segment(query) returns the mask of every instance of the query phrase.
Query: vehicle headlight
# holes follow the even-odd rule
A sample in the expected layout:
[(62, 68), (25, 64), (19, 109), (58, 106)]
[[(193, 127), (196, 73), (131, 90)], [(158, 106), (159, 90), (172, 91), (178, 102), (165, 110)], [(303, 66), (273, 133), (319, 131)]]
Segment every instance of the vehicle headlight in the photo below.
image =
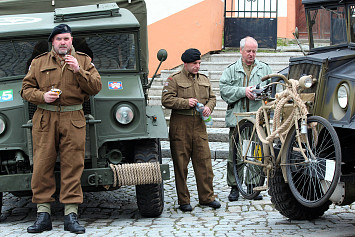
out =
[(300, 86), (306, 89), (310, 88), (312, 86), (313, 82), (312, 76), (310, 75), (306, 75), (308, 76), (302, 76), (299, 80)]
[(3, 134), (6, 128), (5, 120), (1, 117), (0, 118), (0, 135)]
[(346, 109), (348, 105), (349, 91), (350, 93), (349, 87), (347, 83), (344, 83), (340, 85), (337, 92), (337, 97), (339, 106), (343, 109)]
[(128, 105), (122, 105), (118, 106), (115, 113), (115, 117), (117, 121), (121, 124), (128, 124), (132, 121), (134, 117), (134, 113), (132, 108)]

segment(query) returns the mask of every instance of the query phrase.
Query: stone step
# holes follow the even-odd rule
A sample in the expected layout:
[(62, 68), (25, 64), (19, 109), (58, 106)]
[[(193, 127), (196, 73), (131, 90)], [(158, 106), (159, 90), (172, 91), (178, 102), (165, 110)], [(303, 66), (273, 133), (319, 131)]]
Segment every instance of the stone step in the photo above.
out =
[[(299, 57), (304, 55), (300, 52), (288, 52), (268, 53), (258, 52), (257, 55), (257, 59), (259, 60), (267, 63), (272, 62), (281, 62), (288, 63), (290, 58), (293, 57)], [(212, 54), (208, 57), (205, 59), (211, 62), (234, 62), (238, 60), (241, 56), (242, 55), (238, 52), (239, 53), (222, 53)]]
[[(162, 95), (162, 91), (163, 87), (162, 85), (160, 86), (151, 86), (151, 87), (148, 94), (150, 96), (160, 96)], [(216, 83), (211, 83), (212, 85), (212, 89), (215, 94), (216, 95), (220, 95), (219, 84), (219, 82), (214, 82)]]
[[(212, 115), (213, 123), (213, 124), (211, 128), (225, 128), (225, 118), (223, 117), (224, 118), (220, 118), (213, 116)], [(169, 126), (170, 118), (170, 116), (166, 116), (165, 119), (168, 126)]]
[[(213, 89), (216, 89), (216, 91), (219, 95), (219, 81), (222, 74), (222, 72), (210, 72), (206, 73), (204, 72), (200, 72), (202, 73), (209, 77), (209, 79)], [(150, 92), (155, 93), (154, 90), (160, 90), (160, 95), (164, 84), (166, 82), (167, 78), (155, 78), (150, 89)]]
[[(229, 150), (229, 146), (227, 142), (209, 142), (209, 145), (211, 153), (211, 159), (227, 159), (228, 157)], [(170, 145), (169, 141), (161, 141), (161, 145), (162, 157), (165, 158), (171, 158)]]
[[(221, 128), (207, 127), (208, 138), (209, 142), (224, 142), (222, 143), (227, 142), (228, 144), (228, 140), (229, 128), (223, 127)], [(164, 141), (168, 141), (170, 139), (161, 139)]]
[[(161, 93), (160, 95), (156, 95), (152, 96), (149, 95), (148, 102), (148, 104), (153, 105), (161, 105)], [(227, 103), (221, 99), (222, 98), (218, 95), (216, 96), (217, 102), (216, 107), (228, 108), (227, 107)]]
[[(210, 80), (219, 80), (225, 68), (230, 65), (230, 63), (224, 62), (217, 63), (211, 62), (204, 62), (206, 63), (201, 63), (200, 72), (200, 73), (204, 74), (209, 77)], [(288, 63), (278, 62), (270, 62), (272, 63), (268, 63), (273, 73), (276, 73), (282, 70), (287, 67), (288, 67)], [(180, 67), (169, 70), (161, 70), (161, 77), (164, 81), (173, 73), (177, 72), (181, 70), (181, 67)]]
[[(217, 104), (212, 114), (213, 122), (214, 120), (213, 128), (225, 128), (225, 116), (227, 104), (220, 98), (219, 81), (224, 69), (233, 62), (237, 61), (241, 56), (239, 52), (228, 53), (224, 52), (215, 54), (207, 54), (202, 56), (202, 61), (200, 71), (202, 73), (209, 77), (213, 90), (217, 97)], [(290, 57), (297, 57), (304, 55), (300, 52), (283, 52), (267, 53), (259, 52), (257, 55), (258, 60), (268, 63), (274, 72), (277, 72), (287, 67)], [(183, 66), (182, 64), (170, 70), (162, 70), (160, 75), (153, 82), (148, 94), (149, 96), (149, 104), (156, 105), (161, 105), (161, 95), (164, 83), (171, 74), (180, 71)], [(164, 113), (167, 123), (169, 123), (169, 120), (171, 111), (163, 107)]]
[[(218, 107), (216, 106), (213, 111), (211, 115), (213, 120), (216, 120), (218, 118), (223, 118), (223, 123), (224, 121), (224, 120), (226, 113), (226, 107), (222, 108), (223, 107)], [(170, 117), (171, 113), (171, 109), (167, 109), (163, 107), (164, 116), (167, 118)]]
[[(211, 158), (214, 159), (221, 158), (226, 159), (228, 156), (229, 146), (229, 142), (228, 136), (229, 132), (229, 128), (207, 128), (207, 129), (209, 144), (211, 152)], [(170, 144), (168, 140), (162, 140), (161, 143), (162, 152), (162, 156), (165, 158), (171, 158), (170, 148)]]

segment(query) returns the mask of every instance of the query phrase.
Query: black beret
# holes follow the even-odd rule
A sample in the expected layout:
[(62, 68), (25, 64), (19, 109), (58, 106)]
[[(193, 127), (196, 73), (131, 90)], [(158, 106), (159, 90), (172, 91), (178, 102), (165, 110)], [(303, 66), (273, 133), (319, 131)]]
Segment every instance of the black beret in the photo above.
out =
[(71, 29), (68, 25), (64, 24), (61, 24), (57, 26), (53, 28), (53, 29), (48, 39), (48, 42), (51, 42), (53, 37), (58, 34), (67, 33), (72, 33)]
[(197, 61), (195, 60), (200, 60), (201, 58), (200, 56), (201, 54), (199, 50), (194, 48), (189, 48), (191, 49), (188, 49), (182, 54), (181, 59), (184, 63), (189, 63)]

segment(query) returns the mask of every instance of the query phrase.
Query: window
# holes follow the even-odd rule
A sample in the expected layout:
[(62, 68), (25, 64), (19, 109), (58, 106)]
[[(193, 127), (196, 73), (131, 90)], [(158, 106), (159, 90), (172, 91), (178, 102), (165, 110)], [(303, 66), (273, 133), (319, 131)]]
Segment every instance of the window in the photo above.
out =
[[(131, 33), (100, 33), (102, 34), (85, 35), (83, 36), (74, 34), (73, 45), (76, 51), (80, 51), (89, 55), (92, 59), (98, 71), (103, 70), (137, 70), (137, 58), (135, 34)], [(33, 58), (47, 51), (51, 50), (51, 44), (47, 42), (46, 37), (41, 39), (30, 39), (16, 40), (0, 41), (0, 78), (15, 76), (24, 76), (27, 72)]]
[(310, 10), (310, 17), (309, 22), (311, 29), (311, 34), (313, 35), (314, 45), (315, 48), (320, 47), (337, 45), (347, 43), (346, 30), (346, 25), (345, 8), (341, 6), (337, 7), (327, 8), (323, 7), (315, 10)]

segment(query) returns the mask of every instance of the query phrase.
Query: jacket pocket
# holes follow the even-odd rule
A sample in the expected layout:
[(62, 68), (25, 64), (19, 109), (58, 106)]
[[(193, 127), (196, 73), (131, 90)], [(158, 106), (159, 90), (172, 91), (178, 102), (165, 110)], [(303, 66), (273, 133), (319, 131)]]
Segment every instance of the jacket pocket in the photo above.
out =
[(195, 97), (194, 92), (194, 91), (193, 87), (191, 83), (182, 82), (178, 82), (178, 94), (177, 96), (181, 98), (186, 98), (184, 99)]
[(41, 78), (38, 82), (40, 89), (44, 91), (48, 91), (52, 86), (56, 87), (55, 80), (55, 76), (57, 68), (55, 67), (43, 67), (45, 68), (41, 68), (40, 73), (41, 71), (41, 76), (38, 78)]
[(83, 110), (76, 110), (78, 111), (73, 111), (71, 117), (71, 122), (73, 126), (79, 129), (85, 127), (86, 125), (86, 120), (84, 116)]
[(48, 122), (43, 114), (36, 111), (32, 119), (33, 126), (33, 130), (36, 132), (48, 132), (49, 130)]
[(73, 126), (79, 129), (85, 127), (86, 125), (86, 121), (78, 120), (73, 120), (71, 121)]
[(210, 85), (208, 83), (202, 82), (201, 84), (201, 82), (198, 84), (199, 88), (199, 95), (201, 99), (206, 99), (204, 100), (208, 101), (210, 94), (209, 96), (209, 91)]

